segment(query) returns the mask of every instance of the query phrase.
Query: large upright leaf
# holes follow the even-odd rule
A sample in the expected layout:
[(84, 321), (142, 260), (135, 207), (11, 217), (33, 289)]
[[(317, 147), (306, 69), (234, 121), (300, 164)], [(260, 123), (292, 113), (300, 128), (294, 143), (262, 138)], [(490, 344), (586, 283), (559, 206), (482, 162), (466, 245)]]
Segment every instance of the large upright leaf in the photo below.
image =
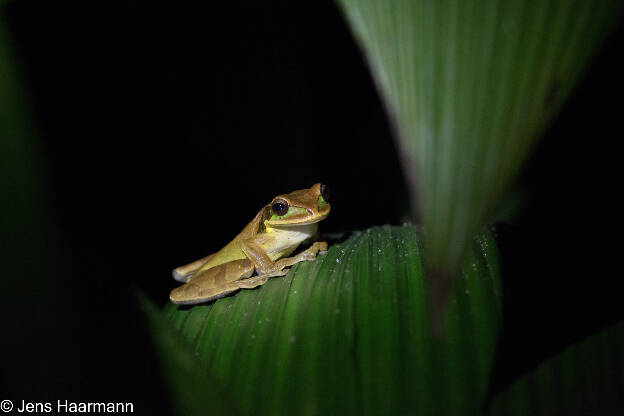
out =
[(522, 376), (507, 389), (496, 396), (487, 407), (488, 414), (506, 416), (516, 415), (551, 416), (594, 415), (619, 415), (624, 411), (624, 322), (606, 328), (582, 341), (570, 346), (563, 351), (539, 364), (535, 369)]
[[(246, 290), (210, 304), (187, 308), (169, 305), (165, 312), (195, 353), (198, 368), (212, 376), (230, 395), (244, 414), (476, 414), (487, 390), (501, 316), (498, 263), (496, 245), (488, 232), (475, 240), (460, 279), (455, 284), (447, 314), (445, 336), (441, 339), (432, 338), (428, 326), (422, 268), (425, 255), (420, 235), (413, 226), (393, 227), (386, 226), (372, 228), (331, 246), (328, 254), (312, 262), (295, 265), (286, 277), (273, 279), (257, 290)], [(168, 375), (172, 383), (182, 385), (186, 382), (170, 370)], [(168, 361), (179, 352), (174, 348), (163, 352)], [(183, 378), (186, 370), (178, 374)]]
[(0, 276), (0, 292), (4, 294), (0, 316), (0, 326), (4, 334), (0, 347), (0, 356), (8, 358), (0, 361), (0, 370), (10, 382), (10, 390), (16, 395), (36, 397), (40, 400), (45, 399), (37, 389), (44, 385), (50, 400), (68, 392), (69, 386), (58, 374), (75, 374), (77, 370), (76, 346), (70, 342), (72, 331), (70, 308), (71, 293), (66, 277), (66, 254), (63, 250), (58, 230), (53, 226), (46, 193), (46, 177), (33, 120), (30, 116), (27, 91), (23, 82), (14, 50), (13, 40), (5, 19), (6, 5), (0, 3)]
[(547, 0), (543, 1), (509, 0), (337, 0), (357, 41), (368, 59), (379, 92), (385, 103), (394, 127), (415, 210), (419, 210), (425, 229), (431, 269), (448, 276), (454, 273), (466, 245), (476, 230), (483, 224), (505, 187), (517, 172), (536, 140), (561, 106), (620, 11), (623, 2), (618, 0), (592, 1)]

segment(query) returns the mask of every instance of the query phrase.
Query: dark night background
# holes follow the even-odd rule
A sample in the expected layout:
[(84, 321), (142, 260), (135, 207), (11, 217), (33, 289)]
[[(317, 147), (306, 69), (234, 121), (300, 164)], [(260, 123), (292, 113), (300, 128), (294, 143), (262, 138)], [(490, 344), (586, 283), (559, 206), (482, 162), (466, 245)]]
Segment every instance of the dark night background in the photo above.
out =
[[(399, 224), (405, 219), (407, 194), (386, 117), (363, 59), (333, 2), (216, 4), (129, 1), (116, 3), (17, 1), (7, 5), (7, 19), (37, 134), (36, 150), (45, 216), (43, 222), (53, 238), (22, 242), (42, 247), (43, 261), (36, 250), (15, 249), (9, 262), (32, 265), (12, 280), (33, 279), (27, 291), (9, 294), (2, 313), (14, 335), (4, 337), (1, 389), (11, 398), (41, 401), (63, 398), (133, 401), (138, 413), (167, 413), (167, 396), (135, 296), (138, 288), (161, 306), (176, 283), (170, 278), (170, 269), (215, 251), (237, 233), (272, 196), (323, 181), (332, 185), (332, 215), (323, 224), (323, 231), (348, 231), (386, 223)], [(526, 209), (513, 221), (495, 226), (503, 254), (504, 286), (504, 329), (491, 389), (498, 389), (540, 360), (624, 317), (620, 266), (622, 225), (619, 200), (622, 78), (620, 23), (535, 153), (517, 185)]]

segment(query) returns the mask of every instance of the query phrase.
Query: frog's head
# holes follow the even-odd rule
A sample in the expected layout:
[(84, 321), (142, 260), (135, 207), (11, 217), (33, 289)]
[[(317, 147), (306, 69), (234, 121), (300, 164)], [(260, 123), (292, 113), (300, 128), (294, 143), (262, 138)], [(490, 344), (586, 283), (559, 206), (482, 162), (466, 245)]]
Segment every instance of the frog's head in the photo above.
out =
[(298, 190), (293, 192), (275, 197), (269, 206), (271, 212), (271, 217), (264, 223), (269, 226), (299, 225), (315, 223), (320, 221), (327, 217), (330, 211), (331, 207), (329, 203), (330, 194), (329, 187), (323, 184), (317, 183), (308, 189)]

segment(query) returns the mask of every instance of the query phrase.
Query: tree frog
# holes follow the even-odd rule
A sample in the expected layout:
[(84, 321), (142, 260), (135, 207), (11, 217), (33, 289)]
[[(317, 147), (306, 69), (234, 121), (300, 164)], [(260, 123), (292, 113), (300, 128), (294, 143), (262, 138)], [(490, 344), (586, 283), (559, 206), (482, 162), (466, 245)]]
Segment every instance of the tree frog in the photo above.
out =
[(316, 182), (311, 188), (296, 191), (273, 198), (272, 202), (262, 208), (251, 221), (236, 237), (220, 250), (215, 253), (173, 270), (173, 278), (186, 284), (171, 290), (170, 299), (174, 304), (194, 304), (214, 300), (240, 289), (250, 289), (265, 284), (270, 277), (283, 276), (288, 272), (285, 268), (302, 261), (314, 260), (318, 252), (322, 254), (327, 253), (327, 243), (317, 241), (304, 251), (292, 257), (288, 257), (303, 241), (317, 236), (318, 223), (327, 217), (331, 208), (329, 201), (330, 194), (328, 186)]

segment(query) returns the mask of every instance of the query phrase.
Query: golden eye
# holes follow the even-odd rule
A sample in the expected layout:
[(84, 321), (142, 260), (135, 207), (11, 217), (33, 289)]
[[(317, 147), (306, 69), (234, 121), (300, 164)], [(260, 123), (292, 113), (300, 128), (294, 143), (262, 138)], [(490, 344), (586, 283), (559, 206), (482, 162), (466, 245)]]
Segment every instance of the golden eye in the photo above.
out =
[(288, 211), (289, 207), (288, 202), (282, 199), (277, 199), (279, 200), (275, 200), (272, 204), (272, 210), (277, 216), (281, 216), (285, 215)]

